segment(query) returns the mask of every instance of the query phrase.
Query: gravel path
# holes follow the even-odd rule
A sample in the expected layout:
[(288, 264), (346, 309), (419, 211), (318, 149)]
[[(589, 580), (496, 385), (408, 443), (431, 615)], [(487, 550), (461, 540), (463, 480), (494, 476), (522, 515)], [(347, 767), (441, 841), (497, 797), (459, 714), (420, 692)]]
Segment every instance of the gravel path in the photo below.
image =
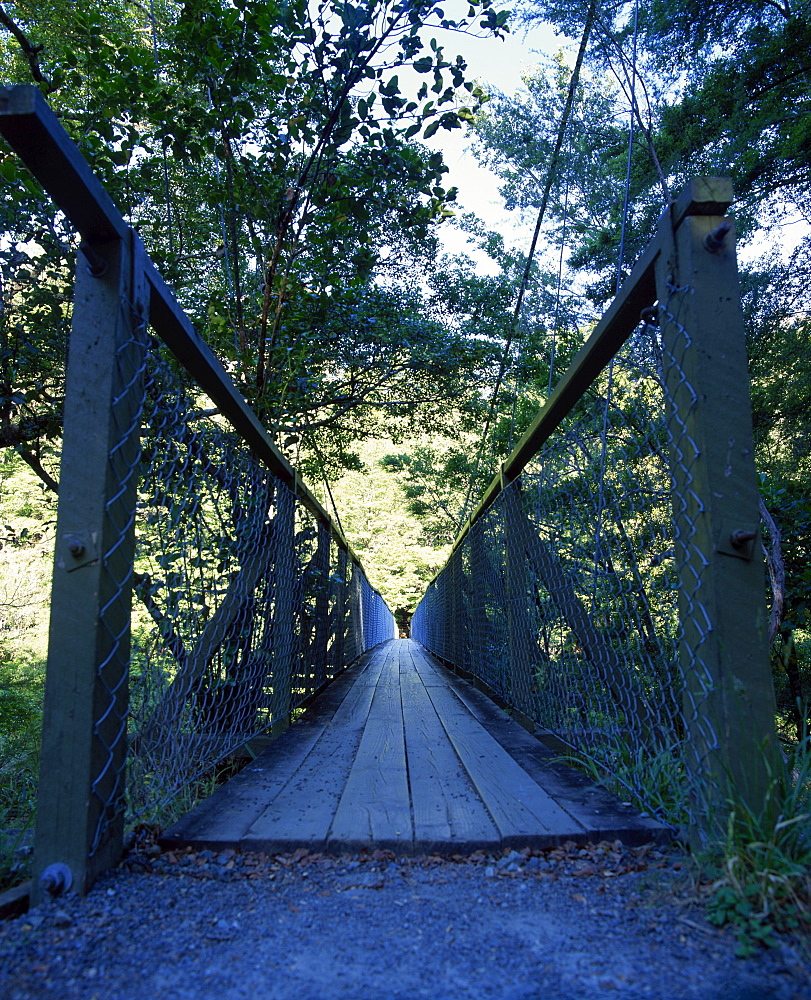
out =
[(733, 934), (708, 925), (696, 898), (696, 890), (679, 856), (652, 848), (631, 850), (607, 843), (587, 850), (571, 845), (547, 851), (493, 857), (396, 859), (387, 852), (335, 859), (301, 852), (269, 859), (260, 855), (159, 853), (155, 846), (132, 856), (119, 869), (102, 878), (86, 899), (67, 896), (0, 926), (0, 996), (5, 1000), (157, 1000), (288, 1000), (594, 1000), (598, 998), (695, 1000), (810, 1000), (811, 968), (789, 942), (751, 959), (736, 959)]

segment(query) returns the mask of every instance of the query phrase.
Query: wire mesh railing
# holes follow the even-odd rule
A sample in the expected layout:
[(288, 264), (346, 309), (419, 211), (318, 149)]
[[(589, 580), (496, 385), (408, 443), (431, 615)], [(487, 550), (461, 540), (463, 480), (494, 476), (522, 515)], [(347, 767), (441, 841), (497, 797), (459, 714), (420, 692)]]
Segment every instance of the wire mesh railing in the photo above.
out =
[(353, 602), (353, 581), (346, 578), (346, 559), (328, 524), (318, 518), (247, 447), (222, 418), (197, 405), (158, 349), (152, 353), (147, 369), (141, 473), (135, 527), (133, 646), (130, 684), (128, 814), (133, 819), (156, 810), (223, 759), (288, 717), (366, 649), (394, 635), (391, 615), (356, 563), (351, 562), (355, 589), (363, 588), (365, 617)]
[(734, 795), (761, 807), (774, 747), (773, 699), (764, 630), (766, 598), (760, 554), (755, 550), (758, 522), (742, 326), (726, 303), (738, 301), (733, 251), (721, 262), (702, 239), (721, 213), (713, 203), (709, 218), (692, 218), (677, 206), (663, 217), (660, 233), (602, 324), (489, 491), (414, 614), (411, 635), (451, 665), (479, 680), (539, 733), (595, 772), (612, 775), (620, 791), (660, 818), (701, 838), (720, 825)]
[(365, 650), (396, 635), (395, 618), (372, 587), (342, 534), (270, 440), (220, 364), (194, 331), (143, 250), (35, 88), (4, 89), (0, 103), (0, 130), (81, 235), (65, 391), (64, 426), (32, 895), (73, 885), (82, 892), (121, 855), (124, 823), (156, 815), (173, 797), (258, 736), (274, 730)]

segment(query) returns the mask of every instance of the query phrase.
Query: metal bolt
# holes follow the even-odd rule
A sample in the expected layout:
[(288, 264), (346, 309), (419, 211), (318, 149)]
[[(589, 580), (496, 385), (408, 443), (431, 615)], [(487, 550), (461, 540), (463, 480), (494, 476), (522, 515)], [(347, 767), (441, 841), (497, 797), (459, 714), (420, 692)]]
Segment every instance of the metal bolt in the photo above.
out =
[(706, 250), (711, 253), (717, 253), (723, 248), (726, 235), (732, 230), (732, 223), (725, 219), (720, 225), (705, 236), (703, 243)]
[(80, 542), (76, 541), (69, 542), (68, 549), (70, 554), (76, 558), (80, 557), (84, 553), (85, 549), (84, 545)]
[(659, 327), (659, 313), (658, 306), (655, 305), (644, 309), (640, 312), (640, 320), (648, 326)]
[(73, 876), (69, 867), (65, 864), (61, 862), (56, 862), (47, 866), (40, 877), (40, 884), (43, 891), (53, 896), (57, 896), (69, 891), (73, 884)]
[(754, 541), (757, 536), (756, 532), (749, 530), (737, 530), (730, 535), (730, 544), (736, 549), (743, 549), (747, 543)]
[(85, 241), (82, 241), (79, 248), (85, 257), (88, 263), (87, 268), (88, 273), (94, 277), (101, 277), (106, 273), (108, 265), (106, 260), (96, 252), (92, 246)]

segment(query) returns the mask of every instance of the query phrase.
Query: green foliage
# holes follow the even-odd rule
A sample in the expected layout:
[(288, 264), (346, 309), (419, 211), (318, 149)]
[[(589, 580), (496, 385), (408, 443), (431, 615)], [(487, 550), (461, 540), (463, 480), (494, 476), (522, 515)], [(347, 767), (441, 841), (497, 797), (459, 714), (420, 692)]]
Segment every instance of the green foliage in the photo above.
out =
[[(380, 591), (402, 627), (406, 627), (411, 615), (427, 584), (440, 568), (447, 556), (448, 547), (425, 539), (422, 522), (408, 511), (400, 481), (386, 472), (384, 466), (391, 443), (384, 441), (369, 441), (359, 447), (359, 467), (357, 471), (345, 472), (341, 478), (331, 482), (331, 490), (342, 526), (352, 547), (361, 559), (370, 582)], [(329, 498), (322, 494), (322, 501), (329, 507)], [(406, 439), (404, 446), (411, 448), (414, 444)]]
[(28, 870), (28, 852), (36, 807), (44, 668), (40, 661), (21, 654), (16, 660), (0, 659), (0, 891), (23, 880)]
[(406, 453), (384, 455), (380, 462), (381, 468), (395, 475), (407, 503), (408, 511), (421, 522), (424, 542), (437, 546), (452, 543), (459, 531), (461, 512), (467, 486), (475, 469), (475, 456), (471, 445), (465, 450), (462, 444), (444, 441), (433, 444), (416, 444)]
[(28, 852), (35, 813), (48, 620), (48, 604), (53, 544), (52, 523), (54, 508), (52, 496), (45, 492), (36, 474), (12, 451), (0, 452), (0, 890), (23, 879), (27, 871)]
[(631, 748), (626, 740), (615, 737), (605, 739), (599, 749), (589, 753), (579, 752), (561, 756), (570, 764), (588, 775), (597, 784), (606, 788), (621, 800), (628, 802), (641, 812), (652, 816), (676, 830), (687, 830), (689, 823), (689, 790), (685, 778), (684, 763), (679, 753), (670, 748), (642, 747)]
[[(451, 18), (435, 3), (365, 0), (358, 4), (199, 0), (156, 3), (154, 23), (147, 8), (101, 4), (18, 4), (0, 50), (7, 78), (38, 78), (67, 129), (115, 199), (136, 225), (148, 249), (207, 338), (273, 432), (320, 437), (303, 450), (336, 461), (363, 424), (380, 427), (407, 414), (422, 422), (435, 420), (437, 393), (425, 381), (429, 366), (448, 372), (452, 352), (462, 381), (480, 376), (480, 353), (421, 315), (426, 313), (418, 288), (436, 253), (435, 227), (449, 215), (455, 192), (445, 186), (442, 156), (418, 144), (418, 138), (468, 122), (485, 94), (466, 78), (464, 59), (449, 56), (430, 31), (501, 35), (506, 31), (506, 12), (495, 11), (490, 0), (473, 0), (465, 16)], [(64, 347), (67, 339), (70, 235), (52, 206), (12, 157), (0, 163), (8, 244), (4, 290), (23, 318), (10, 331), (31, 346), (31, 369), (6, 372), (8, 406), (35, 408), (37, 421), (13, 410), (7, 444), (48, 441), (60, 429)], [(53, 270), (47, 281), (23, 260), (33, 236), (44, 252), (34, 263)], [(381, 332), (400, 347), (395, 360), (378, 351)], [(40, 303), (46, 321), (35, 324), (26, 296)], [(26, 353), (9, 341), (10, 354), (24, 358)], [(395, 330), (391, 317), (408, 313)]]
[(731, 925), (738, 939), (737, 955), (744, 957), (755, 953), (761, 948), (778, 944), (777, 934), (805, 935), (811, 930), (811, 747), (806, 738), (795, 747), (784, 763), (782, 773), (776, 775), (760, 812), (756, 814), (742, 802), (730, 802), (726, 838), (700, 861), (715, 876), (708, 908), (708, 920), (717, 925)]

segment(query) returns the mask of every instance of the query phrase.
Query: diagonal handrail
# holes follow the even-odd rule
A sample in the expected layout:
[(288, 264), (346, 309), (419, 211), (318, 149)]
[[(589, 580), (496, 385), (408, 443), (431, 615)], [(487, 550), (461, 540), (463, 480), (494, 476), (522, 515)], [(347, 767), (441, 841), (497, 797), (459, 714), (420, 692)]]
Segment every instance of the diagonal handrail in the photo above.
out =
[(732, 184), (730, 178), (696, 178), (689, 182), (679, 197), (660, 217), (657, 231), (586, 342), (578, 353), (546, 402), (484, 492), (482, 497), (456, 538), (453, 549), (460, 544), (472, 526), (489, 508), (505, 486), (518, 477), (582, 397), (584, 392), (602, 372), (640, 323), (640, 316), (643, 310), (653, 305), (656, 299), (656, 266), (664, 247), (662, 232), (665, 221), (675, 230), (687, 216), (723, 216), (733, 201)]
[(327, 525), (355, 562), (359, 561), (341, 530), (276, 446), (223, 367), (191, 322), (142, 246), (140, 238), (126, 222), (110, 197), (38, 89), (28, 84), (0, 88), (0, 133), (83, 238), (82, 251), (92, 258), (96, 246), (114, 241), (134, 241), (134, 245), (141, 248), (144, 271), (150, 287), (149, 321), (153, 329), (267, 467), (294, 492), (321, 523)]
[[(280, 726), (364, 650), (394, 635), (394, 619), (380, 594), (369, 583), (344, 534), (278, 449), (224, 368), (198, 333), (148, 256), (137, 233), (126, 222), (38, 90), (30, 86), (0, 87), (0, 133), (80, 234), (87, 267), (77, 269), (65, 395), (64, 428), (42, 747), (34, 862), (34, 898), (71, 880), (80, 892), (121, 857), (126, 799), (134, 784), (149, 796), (154, 775), (165, 766), (171, 773), (167, 796), (266, 728)], [(145, 721), (128, 748), (133, 589), (157, 627), (157, 655), (173, 661), (139, 705)], [(248, 446), (231, 449), (232, 435), (215, 420), (203, 435), (188, 429), (186, 392), (149, 345), (149, 326)], [(156, 524), (170, 506), (170, 524), (153, 530), (152, 537), (172, 546), (162, 550), (164, 610), (154, 601), (150, 573), (136, 572), (136, 515), (145, 510), (145, 523)], [(194, 523), (188, 547), (217, 567), (206, 580), (185, 570), (171, 573), (182, 582), (169, 584), (169, 569), (185, 542), (186, 520)], [(144, 453), (141, 448), (141, 424), (151, 419), (155, 433)], [(189, 642), (173, 628), (173, 601), (177, 620), (188, 625)], [(174, 588), (182, 589), (192, 624), (177, 611), (180, 599)], [(139, 785), (131, 780), (133, 758), (147, 778)], [(139, 500), (140, 473), (151, 483)], [(206, 473), (218, 494), (199, 485)], [(211, 449), (219, 449), (216, 469)]]

